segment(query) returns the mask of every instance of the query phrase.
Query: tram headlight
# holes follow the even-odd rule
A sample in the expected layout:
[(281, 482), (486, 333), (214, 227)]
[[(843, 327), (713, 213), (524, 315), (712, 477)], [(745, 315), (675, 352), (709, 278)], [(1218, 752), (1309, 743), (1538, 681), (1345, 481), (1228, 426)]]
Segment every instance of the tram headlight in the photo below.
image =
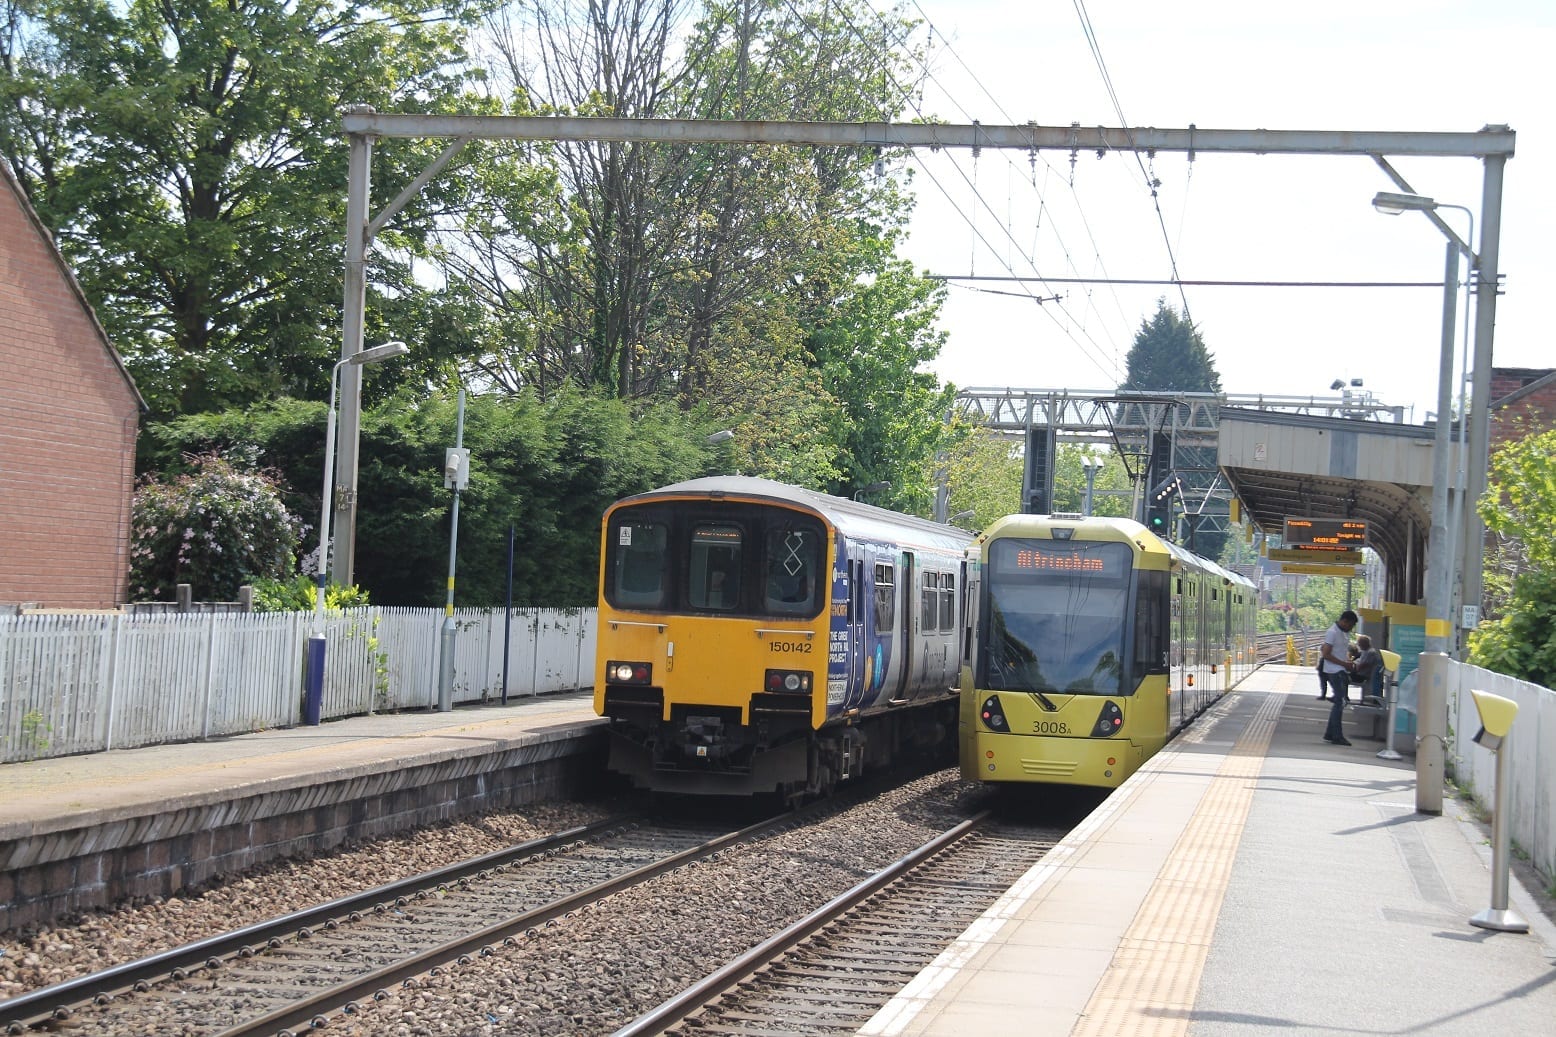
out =
[(1110, 700), (1105, 703), (1092, 732), (1092, 737), (1107, 737), (1116, 733), (1121, 729), (1123, 721), (1122, 711), (1116, 703)]
[(766, 670), (764, 680), (764, 688), (769, 692), (807, 693), (811, 690), (812, 680), (811, 673), (803, 671)]
[(980, 717), (985, 726), (996, 732), (1008, 733), (1010, 729), (1008, 721), (1004, 714), (1000, 700), (997, 695), (989, 695), (980, 707)]
[(616, 661), (608, 661), (606, 667), (606, 677), (609, 682), (625, 684), (647, 684), (651, 682), (652, 669), (651, 664), (644, 662)]

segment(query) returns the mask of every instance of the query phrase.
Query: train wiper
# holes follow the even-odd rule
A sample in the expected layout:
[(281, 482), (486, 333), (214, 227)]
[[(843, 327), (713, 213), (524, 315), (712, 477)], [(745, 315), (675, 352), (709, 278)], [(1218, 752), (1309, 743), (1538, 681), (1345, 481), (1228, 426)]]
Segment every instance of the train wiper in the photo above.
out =
[(1049, 712), (1058, 712), (1058, 707), (1039, 690), (1033, 690), (1032, 694), (1037, 698), (1044, 709)]

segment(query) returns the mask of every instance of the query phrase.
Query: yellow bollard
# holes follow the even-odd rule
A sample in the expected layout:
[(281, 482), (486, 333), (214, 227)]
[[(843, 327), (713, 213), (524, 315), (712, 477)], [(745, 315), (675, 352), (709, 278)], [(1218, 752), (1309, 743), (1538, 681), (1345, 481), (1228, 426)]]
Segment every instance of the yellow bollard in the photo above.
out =
[(1286, 643), (1286, 665), (1297, 665), (1298, 660), (1294, 637), (1288, 635)]
[(1225, 684), (1225, 691), (1231, 691), (1233, 684), (1233, 656), (1229, 650), (1225, 656), (1224, 668)]

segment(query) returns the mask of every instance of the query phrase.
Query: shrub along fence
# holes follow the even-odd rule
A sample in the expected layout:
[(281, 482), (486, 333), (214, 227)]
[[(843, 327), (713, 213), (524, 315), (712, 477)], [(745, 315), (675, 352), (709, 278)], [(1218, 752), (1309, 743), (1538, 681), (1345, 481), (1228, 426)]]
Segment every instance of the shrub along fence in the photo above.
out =
[[(298, 724), (301, 717), (305, 647), (315, 621), (312, 612), (270, 613), (131, 615), (119, 613), (0, 616), (0, 763), (235, 734)], [(330, 613), (326, 618), (327, 657), (322, 716), (326, 719), (377, 712), (436, 706), (443, 609), (375, 608)], [(502, 610), (455, 610), (454, 703), (490, 702), (503, 694), (505, 628), (508, 635), (507, 694), (524, 696), (584, 687), (592, 683), (595, 634), (595, 610), (515, 609), (508, 624)]]

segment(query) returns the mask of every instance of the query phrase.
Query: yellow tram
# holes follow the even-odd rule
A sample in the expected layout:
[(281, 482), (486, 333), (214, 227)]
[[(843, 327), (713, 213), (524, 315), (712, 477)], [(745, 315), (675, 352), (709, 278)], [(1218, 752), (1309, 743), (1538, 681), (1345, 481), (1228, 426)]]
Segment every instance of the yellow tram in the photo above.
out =
[(962, 670), (959, 741), (962, 776), (976, 781), (1115, 787), (1158, 751), (1170, 736), (1253, 669), (1257, 603), (1249, 580), (1161, 539), (1140, 524), (1126, 519), (1015, 515), (994, 522), (973, 548), (977, 563), (970, 572), (969, 651)]

